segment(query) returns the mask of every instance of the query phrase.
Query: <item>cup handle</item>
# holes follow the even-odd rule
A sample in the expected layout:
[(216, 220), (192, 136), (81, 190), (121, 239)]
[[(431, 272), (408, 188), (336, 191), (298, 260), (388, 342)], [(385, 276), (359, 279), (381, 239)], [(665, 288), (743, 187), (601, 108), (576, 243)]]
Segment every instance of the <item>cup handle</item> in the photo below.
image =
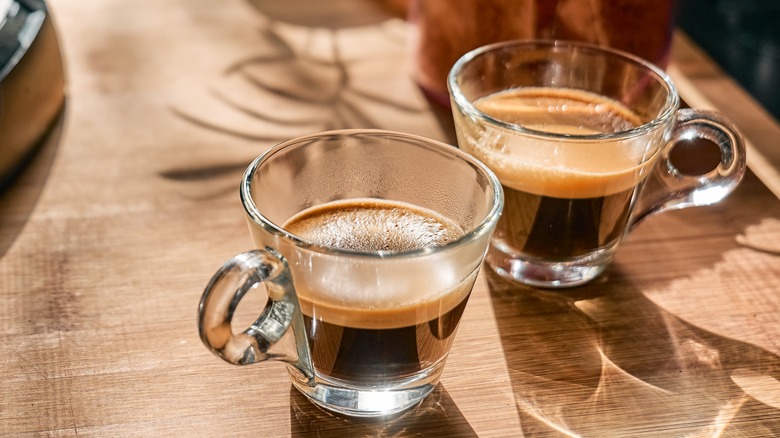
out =
[[(719, 202), (735, 189), (745, 174), (746, 168), (745, 144), (737, 129), (720, 115), (714, 112), (695, 109), (682, 109), (677, 111), (677, 119), (669, 141), (647, 179), (640, 193), (630, 224), (629, 229), (633, 229), (650, 215), (669, 210), (709, 205)], [(703, 175), (688, 175), (683, 173), (673, 163), (669, 155), (678, 142), (694, 139), (707, 140), (718, 146), (720, 153), (720, 162), (714, 169)]]
[[(202, 342), (215, 354), (227, 362), (236, 365), (246, 365), (268, 360), (280, 360), (294, 366), (310, 381), (314, 375), (302, 317), (288, 266), (283, 256), (271, 248), (253, 250), (236, 255), (218, 270), (204, 290), (198, 309), (198, 327)], [(263, 282), (267, 290), (267, 301), (257, 320), (241, 333), (234, 333), (231, 324), (234, 313), (240, 301), (249, 290)]]

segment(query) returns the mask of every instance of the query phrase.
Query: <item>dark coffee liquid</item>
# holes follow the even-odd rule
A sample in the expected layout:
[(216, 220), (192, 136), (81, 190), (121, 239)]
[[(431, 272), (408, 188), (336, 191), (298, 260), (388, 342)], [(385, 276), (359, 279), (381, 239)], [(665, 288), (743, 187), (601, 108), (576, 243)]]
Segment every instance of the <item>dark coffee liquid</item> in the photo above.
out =
[[(562, 261), (592, 253), (596, 249), (610, 247), (619, 241), (625, 229), (636, 189), (646, 174), (648, 160), (642, 161), (646, 145), (610, 140), (599, 141), (508, 134), (502, 138), (467, 142), (464, 148), (486, 162), (502, 181), (505, 197), (505, 206), (494, 236), (494, 245), (503, 252), (554, 261)], [(624, 131), (641, 124), (641, 119), (622, 104), (595, 94), (569, 89), (539, 87), (510, 90), (487, 96), (474, 103), (479, 109), (492, 117), (540, 132), (580, 136)]]
[(440, 317), (420, 324), (396, 328), (374, 329), (346, 327), (322, 321), (314, 322), (311, 316), (304, 315), (306, 330), (309, 335), (312, 358), (316, 368), (322, 373), (338, 378), (353, 381), (376, 382), (408, 376), (431, 366), (443, 358), (449, 350), (456, 329), (468, 298), (467, 294), (457, 306)]
[[(319, 373), (335, 378), (359, 382), (380, 383), (405, 377), (432, 366), (446, 357), (465, 306), (475, 277), (475, 273), (449, 291), (426, 290), (427, 282), (422, 277), (413, 291), (402, 295), (413, 298), (412, 302), (383, 303), (370, 306), (350, 299), (352, 292), (323, 294), (310, 290), (298, 290), (313, 363)], [(283, 225), (285, 229), (307, 240), (345, 250), (365, 252), (388, 251), (406, 251), (443, 244), (464, 234), (457, 225), (433, 212), (403, 203), (362, 199), (327, 203), (302, 212)], [(362, 296), (377, 294), (377, 303), (384, 292), (382, 285), (374, 285), (375, 290), (359, 291)], [(334, 302), (333, 295), (339, 297), (340, 302)]]
[(553, 261), (560, 261), (587, 254), (595, 249), (611, 246), (621, 237), (627, 223), (629, 210), (634, 190), (632, 189), (601, 197), (578, 199), (570, 199), (540, 196), (504, 187), (505, 201), (505, 216), (512, 220), (499, 221), (494, 237), (499, 242), (521, 250), (526, 255)]

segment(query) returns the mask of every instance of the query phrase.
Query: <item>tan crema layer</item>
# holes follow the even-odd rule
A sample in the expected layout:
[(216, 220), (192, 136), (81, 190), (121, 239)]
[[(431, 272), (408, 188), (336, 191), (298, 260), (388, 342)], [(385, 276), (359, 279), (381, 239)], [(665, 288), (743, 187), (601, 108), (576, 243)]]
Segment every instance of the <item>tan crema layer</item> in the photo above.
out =
[[(439, 317), (450, 311), (467, 298), (472, 288), (477, 272), (477, 270), (452, 290), (434, 293), (433, 298), (429, 298), (417, 303), (393, 307), (377, 308), (363, 308), (312, 299), (317, 294), (310, 291), (298, 291), (298, 297), (302, 312), (313, 319), (345, 327), (372, 329), (384, 329), (406, 327), (426, 323)], [(425, 293), (425, 286), (423, 281), (419, 290), (421, 295)]]
[[(442, 244), (462, 236), (464, 232), (457, 224), (435, 212), (406, 203), (374, 199), (350, 199), (321, 204), (300, 212), (285, 223), (284, 228), (305, 240), (325, 246), (336, 246), (343, 250), (373, 251), (378, 250), (405, 251)], [(373, 272), (387, 264), (390, 268), (395, 263), (418, 263), (414, 260), (374, 260), (362, 266), (360, 261), (343, 260), (354, 265), (350, 268), (357, 279), (349, 286), (357, 288), (357, 283), (367, 283), (358, 290), (362, 294), (371, 291), (379, 295), (367, 304), (365, 296), (360, 299), (351, 299), (348, 291), (339, 290), (332, 284), (323, 285), (334, 289), (326, 291), (310, 286), (318, 280), (311, 278), (296, 278), (295, 285), (302, 312), (316, 320), (347, 327), (373, 329), (396, 328), (424, 323), (452, 310), (468, 296), (476, 276), (476, 271), (449, 290), (430, 290), (430, 283), (422, 274), (411, 290), (400, 290), (398, 283), (385, 285), (375, 283), (380, 276)], [(435, 270), (435, 262), (419, 262), (431, 264)], [(356, 238), (365, 235), (363, 240)], [(390, 296), (378, 296), (383, 293)]]
[[(494, 171), (504, 186), (525, 192), (559, 198), (593, 198), (620, 192), (636, 186), (646, 175), (654, 160), (641, 155), (649, 150), (654, 154), (658, 148), (648, 143), (654, 139), (648, 137), (614, 140), (564, 140), (536, 135), (527, 136), (499, 128), (482, 138), (475, 138), (475, 132), (469, 132), (469, 127), (462, 127), (469, 138), (461, 147), (482, 161)], [(549, 88), (523, 88), (503, 92), (488, 96), (475, 102), (478, 109), (493, 118), (539, 131), (563, 134), (588, 135), (625, 130), (640, 124), (640, 118), (622, 104), (595, 94), (576, 90)]]

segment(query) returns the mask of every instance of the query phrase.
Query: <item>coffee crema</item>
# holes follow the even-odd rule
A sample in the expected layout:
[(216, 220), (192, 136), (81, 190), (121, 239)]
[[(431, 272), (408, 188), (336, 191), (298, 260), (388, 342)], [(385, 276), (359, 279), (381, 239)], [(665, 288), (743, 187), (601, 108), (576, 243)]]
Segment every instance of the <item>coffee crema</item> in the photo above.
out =
[[(313, 363), (320, 372), (327, 376), (355, 381), (380, 382), (410, 375), (439, 363), (445, 358), (477, 274), (477, 270), (447, 290), (431, 290), (427, 278), (414, 279), (413, 290), (398, 294), (405, 299), (394, 303), (385, 297), (386, 290), (398, 285), (377, 284), (371, 267), (357, 266), (348, 273), (349, 279), (365, 288), (361, 294), (376, 298), (368, 301), (351, 299), (349, 292), (309, 290), (306, 282), (296, 281), (296, 290), (303, 315)], [(401, 253), (445, 244), (464, 235), (463, 231), (457, 224), (435, 212), (402, 202), (371, 199), (352, 199), (326, 203), (307, 209), (288, 220), (284, 225), (285, 229), (306, 241), (340, 250), (379, 254), (383, 252)]]
[(349, 251), (368, 253), (387, 252), (405, 252), (427, 247), (443, 245), (462, 236), (463, 232), (458, 225), (435, 212), (405, 203), (375, 199), (349, 199), (330, 202), (312, 207), (297, 214), (285, 223), (284, 228), (290, 232), (318, 245)]
[[(640, 140), (628, 147), (625, 140), (583, 139), (582, 136), (609, 134), (628, 130), (641, 125), (641, 118), (619, 102), (586, 91), (548, 87), (528, 87), (503, 91), (475, 100), (474, 105), (485, 114), (502, 122), (521, 126), (538, 133), (517, 134), (509, 131), (491, 134), (489, 138), (476, 138), (474, 133), (467, 133), (471, 140), (460, 146), (481, 160), (494, 171), (504, 186), (534, 194), (562, 198), (594, 198), (619, 192), (635, 187), (647, 172), (646, 165), (651, 161), (647, 155), (657, 153), (656, 149), (649, 150)], [(544, 137), (545, 133), (559, 134), (555, 139)]]
[[(406, 203), (377, 199), (360, 198), (327, 202), (307, 209), (286, 220), (284, 229), (308, 242), (341, 250), (377, 254), (381, 252), (398, 253), (442, 245), (461, 237), (465, 234), (458, 224), (436, 212)], [(394, 279), (396, 284), (377, 284), (375, 268), (364, 263), (350, 268), (347, 286), (338, 286), (332, 281), (320, 288), (310, 290), (313, 282), (295, 281), (303, 313), (312, 315), (316, 308), (317, 318), (344, 326), (373, 329), (402, 327), (430, 320), (458, 305), (471, 289), (428, 290), (426, 278), (412, 279), (408, 291), (398, 289), (400, 279)]]

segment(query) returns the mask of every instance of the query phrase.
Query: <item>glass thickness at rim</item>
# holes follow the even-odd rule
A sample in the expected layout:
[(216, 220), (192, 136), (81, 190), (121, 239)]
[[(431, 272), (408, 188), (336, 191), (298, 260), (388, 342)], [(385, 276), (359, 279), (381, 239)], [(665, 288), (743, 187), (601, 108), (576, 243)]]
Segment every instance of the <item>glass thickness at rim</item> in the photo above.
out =
[[(451, 145), (420, 136), (392, 131), (376, 129), (345, 129), (319, 132), (291, 139), (277, 144), (253, 160), (245, 171), (241, 182), (240, 195), (245, 211), (256, 224), (272, 234), (294, 243), (296, 247), (324, 254), (331, 254), (352, 257), (377, 258), (385, 259), (417, 257), (447, 251), (464, 245), (478, 238), (490, 230), (500, 215), (503, 207), (503, 190), (496, 175), (480, 161), (470, 155)], [(412, 141), (421, 146), (439, 150), (461, 159), (473, 167), (477, 173), (481, 173), (489, 183), (493, 192), (491, 209), (482, 221), (470, 231), (459, 238), (440, 246), (423, 248), (411, 251), (399, 252), (380, 251), (376, 252), (361, 252), (321, 246), (303, 239), (285, 230), (263, 215), (251, 195), (252, 181), (257, 170), (276, 154), (281, 153), (288, 149), (313, 140), (341, 136), (365, 136)]]
[[(482, 46), (463, 55), (453, 66), (449, 73), (447, 83), (451, 96), (459, 108), (470, 116), (480, 119), (488, 123), (522, 135), (570, 141), (594, 141), (607, 140), (611, 141), (642, 136), (664, 125), (675, 113), (679, 105), (679, 99), (676, 88), (670, 78), (663, 70), (646, 60), (623, 51), (581, 42), (554, 40), (512, 40)], [(459, 84), (460, 74), (468, 64), (481, 56), (496, 52), (519, 53), (538, 53), (541, 49), (555, 55), (566, 54), (587, 53), (606, 57), (648, 72), (650, 76), (663, 85), (667, 93), (667, 97), (661, 112), (650, 121), (633, 129), (611, 133), (595, 134), (563, 134), (536, 130), (496, 119), (480, 111), (463, 93)], [(537, 86), (552, 86), (542, 84)]]

